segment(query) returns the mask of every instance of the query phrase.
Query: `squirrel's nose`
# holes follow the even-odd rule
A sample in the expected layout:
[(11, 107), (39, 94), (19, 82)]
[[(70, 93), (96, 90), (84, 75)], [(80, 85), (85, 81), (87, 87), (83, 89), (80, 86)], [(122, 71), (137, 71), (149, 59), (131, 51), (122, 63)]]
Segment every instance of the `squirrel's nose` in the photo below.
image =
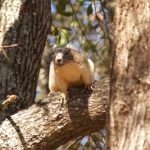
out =
[(60, 63), (62, 60), (63, 59), (57, 59), (57, 63)]

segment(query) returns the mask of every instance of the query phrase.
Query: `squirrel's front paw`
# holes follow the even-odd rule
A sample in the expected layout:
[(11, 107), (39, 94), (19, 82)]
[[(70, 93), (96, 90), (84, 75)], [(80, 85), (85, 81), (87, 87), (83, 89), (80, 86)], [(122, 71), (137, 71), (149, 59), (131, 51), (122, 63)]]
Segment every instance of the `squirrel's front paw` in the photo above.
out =
[(68, 100), (67, 96), (63, 93), (61, 93), (60, 99), (61, 105), (63, 108), (66, 104), (67, 106), (67, 100)]
[(94, 82), (87, 86), (86, 87), (87, 90), (92, 91), (93, 91), (95, 87), (96, 81), (94, 81)]

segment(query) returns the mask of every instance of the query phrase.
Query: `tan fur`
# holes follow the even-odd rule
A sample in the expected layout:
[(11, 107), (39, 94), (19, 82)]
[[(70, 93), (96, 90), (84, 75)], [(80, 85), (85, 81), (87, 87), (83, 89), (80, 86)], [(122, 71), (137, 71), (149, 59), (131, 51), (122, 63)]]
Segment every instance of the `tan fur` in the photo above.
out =
[(49, 88), (51, 92), (55, 92), (60, 91), (62, 92), (64, 97), (66, 98), (68, 93), (67, 90), (72, 87), (77, 87), (81, 85), (90, 86), (93, 82), (94, 70), (94, 66), (93, 61), (87, 58), (86, 59), (84, 58), (85, 59), (81, 64), (81, 60), (80, 63), (78, 63), (73, 60), (64, 60), (64, 64), (62, 65), (58, 65), (54, 62), (56, 61), (52, 61), (50, 65), (49, 83)]
[(75, 50), (71, 49), (70, 48), (70, 52), (73, 57), (74, 61), (78, 63), (84, 63), (84, 61), (87, 61), (87, 53), (83, 52), (79, 52)]

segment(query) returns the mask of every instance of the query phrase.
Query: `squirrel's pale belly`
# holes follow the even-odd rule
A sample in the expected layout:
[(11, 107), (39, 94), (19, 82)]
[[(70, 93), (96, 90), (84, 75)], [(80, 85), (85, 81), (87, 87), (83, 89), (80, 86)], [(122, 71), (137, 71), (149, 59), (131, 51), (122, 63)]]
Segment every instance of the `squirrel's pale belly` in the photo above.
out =
[(72, 86), (71, 85), (81, 84), (81, 76), (82, 66), (79, 64), (72, 62), (73, 63), (68, 63), (62, 66), (60, 66), (56, 67), (56, 76), (59, 76), (57, 77), (62, 76), (60, 77), (64, 79), (62, 80), (65, 80), (68, 84), (68, 85)]

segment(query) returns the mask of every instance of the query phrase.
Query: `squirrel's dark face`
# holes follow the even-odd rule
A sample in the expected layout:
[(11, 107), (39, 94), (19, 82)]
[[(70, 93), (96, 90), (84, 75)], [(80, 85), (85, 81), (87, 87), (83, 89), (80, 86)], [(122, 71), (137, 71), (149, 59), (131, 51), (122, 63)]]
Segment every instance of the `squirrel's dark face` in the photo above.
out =
[(70, 52), (70, 49), (66, 48), (58, 47), (59, 48), (54, 48), (53, 51), (53, 59), (57, 65), (62, 65), (67, 61), (74, 59), (73, 58)]

